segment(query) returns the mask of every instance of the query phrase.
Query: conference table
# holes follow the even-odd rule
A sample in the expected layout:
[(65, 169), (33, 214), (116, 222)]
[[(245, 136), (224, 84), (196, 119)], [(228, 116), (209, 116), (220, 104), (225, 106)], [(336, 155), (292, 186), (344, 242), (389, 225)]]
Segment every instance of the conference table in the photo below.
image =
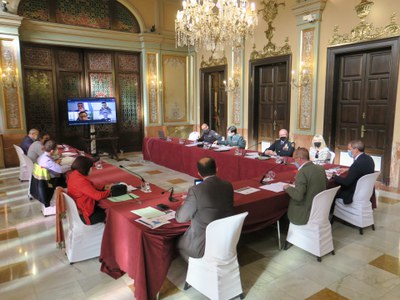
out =
[[(190, 223), (177, 223), (174, 218), (170, 223), (155, 229), (151, 229), (134, 220), (141, 218), (130, 211), (150, 206), (155, 208), (160, 202), (167, 205), (175, 211), (182, 201), (169, 202), (167, 193), (163, 195), (152, 186), (152, 193), (145, 193), (133, 190), (134, 194), (139, 195), (138, 199), (118, 203), (114, 203), (108, 200), (102, 200), (100, 205), (107, 210), (107, 216), (105, 230), (103, 236), (100, 258), (102, 264), (101, 270), (114, 278), (118, 278), (125, 273), (134, 279), (135, 291), (135, 298), (139, 300), (146, 299), (155, 299), (165, 279), (172, 260), (177, 255), (176, 246), (177, 239), (186, 231)], [(275, 223), (286, 213), (290, 197), (284, 192), (277, 193), (261, 189), (254, 193), (245, 195), (234, 192), (234, 206), (236, 214), (247, 211), (249, 214), (244, 222), (243, 232), (255, 231)], [(245, 187), (253, 187), (257, 188), (261, 185), (257, 179), (248, 179), (232, 183), (235, 190)], [(278, 173), (274, 180), (292, 182), (295, 175), (293, 171)], [(125, 178), (126, 181), (136, 184), (136, 179)], [(179, 194), (175, 198), (182, 199)]]
[[(255, 151), (251, 151), (241, 150), (243, 155), (235, 155), (235, 149), (233, 148), (227, 151), (219, 152), (219, 149), (213, 148), (210, 149), (201, 147), (194, 146), (186, 140), (185, 144), (179, 144), (180, 139), (173, 138), (169, 141), (158, 138), (146, 137), (143, 143), (143, 158), (163, 166), (189, 175), (194, 177), (198, 177), (197, 170), (197, 161), (201, 158), (207, 156), (214, 158), (217, 165), (219, 177), (230, 182), (263, 176), (268, 170), (272, 170), (277, 173), (289, 170), (296, 170), (295, 166), (291, 164), (276, 164), (274, 158), (262, 160), (251, 158), (245, 154), (255, 153)], [(289, 163), (294, 160), (291, 158), (285, 158)]]

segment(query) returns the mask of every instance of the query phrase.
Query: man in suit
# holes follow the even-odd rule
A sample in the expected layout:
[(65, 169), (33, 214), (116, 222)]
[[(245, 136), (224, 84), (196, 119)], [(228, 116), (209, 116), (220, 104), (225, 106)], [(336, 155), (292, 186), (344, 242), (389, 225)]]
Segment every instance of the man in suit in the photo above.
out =
[(182, 257), (187, 261), (189, 257), (198, 258), (204, 256), (205, 244), (205, 233), (207, 225), (213, 221), (222, 218), (230, 216), (234, 214), (233, 205), (233, 188), (231, 183), (222, 180), (216, 176), (216, 164), (214, 159), (209, 157), (203, 157), (197, 163), (198, 173), (204, 179), (203, 183), (194, 186), (189, 189), (187, 197), (183, 204), (176, 210), (176, 220), (181, 223), (191, 221), (191, 225), (185, 233), (180, 239), (178, 243), (178, 248)]
[(298, 168), (298, 171), (295, 178), (295, 186), (285, 185), (284, 190), (290, 195), (290, 200), (287, 214), (290, 222), (296, 225), (302, 225), (307, 224), (308, 220), (309, 220), (313, 199), (317, 194), (325, 190), (327, 185), (327, 180), (325, 172), (322, 166), (313, 164), (309, 159), (309, 151), (305, 148), (300, 148), (295, 150), (293, 156), (295, 164)]
[(222, 136), (217, 133), (213, 130), (212, 131), (206, 123), (203, 123), (201, 126), (202, 134), (198, 140), (199, 142), (203, 141), (211, 144), (218, 141), (219, 143), (222, 139)]
[(356, 185), (358, 181), (362, 176), (373, 173), (375, 167), (373, 159), (368, 155), (364, 153), (365, 147), (364, 143), (360, 140), (355, 140), (348, 143), (348, 155), (354, 159), (353, 163), (349, 169), (346, 177), (338, 176), (333, 177), (335, 182), (341, 186), (336, 198), (341, 198), (346, 205), (352, 203)]
[(293, 153), (294, 149), (293, 145), (292, 144), (288, 139), (288, 131), (285, 129), (281, 129), (279, 132), (279, 139), (274, 142), (270, 147), (266, 149), (264, 153), (268, 155), (272, 155), (287, 156), (291, 157)]
[(219, 145), (236, 146), (236, 147), (244, 149), (246, 145), (246, 143), (242, 136), (241, 135), (237, 133), (237, 128), (234, 126), (230, 126), (227, 130), (227, 134), (228, 136), (226, 140), (218, 142)]
[(37, 139), (39, 132), (37, 129), (33, 128), (29, 131), (28, 135), (25, 136), (20, 146), (26, 155), (28, 152), (29, 148)]

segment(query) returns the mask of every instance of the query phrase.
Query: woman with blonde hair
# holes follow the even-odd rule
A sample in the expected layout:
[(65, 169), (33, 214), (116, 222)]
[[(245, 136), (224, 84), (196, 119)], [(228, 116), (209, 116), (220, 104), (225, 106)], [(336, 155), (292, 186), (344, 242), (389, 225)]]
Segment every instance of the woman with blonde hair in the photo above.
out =
[(312, 142), (312, 144), (309, 152), (311, 161), (322, 162), (329, 162), (330, 157), (330, 153), (329, 149), (326, 145), (325, 141), (322, 135), (318, 134), (317, 134), (313, 137)]

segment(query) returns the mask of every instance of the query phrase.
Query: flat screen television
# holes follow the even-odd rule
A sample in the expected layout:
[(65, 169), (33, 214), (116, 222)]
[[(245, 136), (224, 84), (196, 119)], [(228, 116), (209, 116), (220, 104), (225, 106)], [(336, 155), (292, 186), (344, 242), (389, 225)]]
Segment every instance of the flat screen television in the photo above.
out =
[(104, 124), (112, 124), (117, 122), (116, 105), (116, 99), (113, 97), (108, 97), (106, 98), (72, 98), (68, 99), (67, 103), (68, 117), (68, 125)]

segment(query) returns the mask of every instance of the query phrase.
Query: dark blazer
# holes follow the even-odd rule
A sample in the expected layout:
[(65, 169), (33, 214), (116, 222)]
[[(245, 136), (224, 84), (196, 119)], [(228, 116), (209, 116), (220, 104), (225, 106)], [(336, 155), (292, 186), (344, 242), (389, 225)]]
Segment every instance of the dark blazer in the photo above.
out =
[(31, 137), (27, 135), (28, 136), (25, 136), (22, 142), (20, 148), (21, 146), (21, 148), (24, 152), (25, 156), (26, 154), (27, 156), (28, 150), (30, 146), (34, 141)]
[(294, 148), (292, 144), (289, 140), (287, 140), (283, 143), (282, 144), (280, 139), (278, 139), (272, 144), (270, 146), (267, 150), (271, 150), (276, 152), (278, 156), (286, 156), (291, 157), (294, 151)]
[(345, 204), (349, 204), (353, 202), (353, 197), (358, 179), (365, 175), (370, 174), (374, 172), (374, 167), (375, 167), (373, 159), (369, 155), (362, 153), (354, 160), (353, 164), (349, 167), (348, 173), (346, 177), (334, 176), (335, 182), (341, 186), (341, 187), (336, 196), (336, 198), (341, 198)]
[(211, 176), (202, 183), (194, 186), (189, 189), (187, 197), (183, 205), (178, 208), (176, 214), (176, 220), (179, 222), (186, 222), (191, 220), (191, 225), (185, 233), (180, 239), (178, 243), (178, 249), (183, 258), (187, 260), (189, 256), (196, 258), (203, 257), (205, 248), (205, 231), (208, 224), (215, 220), (229, 216), (234, 215), (233, 204), (233, 188), (231, 183), (222, 180), (216, 176)]
[(219, 141), (219, 143), (222, 139), (222, 136), (217, 133), (213, 130), (209, 130), (208, 134), (203, 132), (203, 133), (198, 140), (199, 141), (201, 142), (202, 141), (209, 143), (214, 143), (212, 142)]
[(309, 220), (313, 199), (317, 194), (325, 190), (327, 185), (327, 180), (325, 172), (322, 166), (316, 165), (311, 162), (307, 162), (303, 166), (296, 175), (295, 180), (295, 187), (287, 187), (286, 192), (290, 195), (290, 200), (288, 210), (288, 217), (291, 223), (298, 225), (302, 225), (307, 224), (308, 220)]

